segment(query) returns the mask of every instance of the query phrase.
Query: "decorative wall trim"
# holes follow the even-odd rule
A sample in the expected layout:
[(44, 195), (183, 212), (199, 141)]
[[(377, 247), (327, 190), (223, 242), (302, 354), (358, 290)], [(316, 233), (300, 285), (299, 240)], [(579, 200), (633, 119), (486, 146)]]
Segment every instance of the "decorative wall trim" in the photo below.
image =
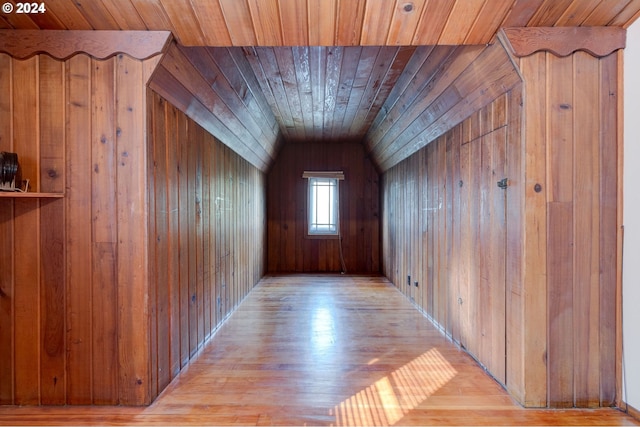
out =
[(604, 57), (619, 49), (624, 49), (626, 44), (626, 30), (618, 27), (532, 27), (528, 28), (522, 27), (504, 28), (499, 31), (499, 35), (511, 48), (516, 57), (525, 57), (540, 51), (548, 51), (563, 58), (577, 51), (585, 51), (596, 57)]
[(47, 54), (61, 61), (79, 53), (85, 53), (98, 59), (104, 59), (122, 53), (140, 60), (146, 59), (161, 53), (166, 49), (172, 37), (170, 31), (99, 31), (93, 30), (87, 31), (45, 30), (0, 30), (0, 53), (6, 53), (17, 59), (25, 59), (38, 54)]

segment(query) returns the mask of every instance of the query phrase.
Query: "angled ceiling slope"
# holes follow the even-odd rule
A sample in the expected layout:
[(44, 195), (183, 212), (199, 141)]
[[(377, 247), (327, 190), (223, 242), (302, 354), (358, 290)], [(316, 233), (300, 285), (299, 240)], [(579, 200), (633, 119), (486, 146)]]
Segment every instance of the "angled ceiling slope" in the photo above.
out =
[(170, 30), (175, 39), (150, 85), (181, 108), (188, 109), (193, 118), (257, 167), (265, 171), (273, 161), (282, 142), (363, 140), (380, 170), (386, 170), (446, 130), (448, 122), (462, 119), (464, 112), (455, 109), (463, 97), (467, 104), (481, 103), (471, 73), (489, 73), (489, 93), (504, 91), (516, 84), (503, 55), (487, 45), (495, 43), (498, 30), (505, 27), (579, 27), (608, 26), (626, 28), (639, 16), (639, 0), (295, 0), (60, 0), (45, 3), (45, 13), (24, 14), (0, 12), (0, 29), (83, 30)]

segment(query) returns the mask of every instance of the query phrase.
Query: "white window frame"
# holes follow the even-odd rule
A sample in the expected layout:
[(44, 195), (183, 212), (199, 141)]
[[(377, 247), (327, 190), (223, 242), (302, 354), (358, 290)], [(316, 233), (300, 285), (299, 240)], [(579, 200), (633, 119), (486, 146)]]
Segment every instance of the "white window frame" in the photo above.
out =
[[(307, 237), (312, 238), (336, 238), (340, 237), (339, 181), (344, 179), (344, 174), (340, 171), (329, 172), (305, 171), (302, 176), (308, 180), (307, 187), (307, 213), (306, 217), (307, 223)], [(329, 205), (326, 204), (318, 205), (317, 197), (323, 193)], [(319, 216), (322, 216), (324, 221), (319, 224)]]

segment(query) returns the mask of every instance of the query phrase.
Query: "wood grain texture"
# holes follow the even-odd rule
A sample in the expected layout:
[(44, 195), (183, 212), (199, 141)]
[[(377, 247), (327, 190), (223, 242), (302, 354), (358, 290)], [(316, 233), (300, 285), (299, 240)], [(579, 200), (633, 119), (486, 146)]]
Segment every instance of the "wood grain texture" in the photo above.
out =
[(153, 1), (125, 0), (80, 4), (72, 0), (63, 0), (47, 6), (44, 13), (3, 14), (0, 24), (6, 29), (35, 30), (119, 30), (130, 31), (147, 30), (172, 32), (180, 44), (187, 46), (335, 46), (412, 44), (417, 45), (456, 44), (490, 44), (501, 27), (554, 27), (581, 26), (585, 28), (611, 25), (625, 29), (638, 17), (639, 4), (625, 0), (558, 1), (546, 0), (493, 0), (489, 2), (474, 0), (442, 0), (435, 2), (374, 1), (316, 0), (272, 0), (259, 2), (254, 0), (173, 0), (159, 0)]
[(157, 94), (149, 91), (149, 121), (152, 130), (149, 149), (152, 161), (150, 168), (150, 199), (153, 206), (150, 222), (150, 239), (153, 249), (150, 253), (150, 274), (154, 279), (151, 283), (149, 292), (156, 299), (151, 304), (151, 323), (155, 326), (150, 353), (151, 377), (156, 379), (155, 391), (161, 392), (203, 347), (206, 339), (212, 335), (264, 274), (265, 207), (264, 200), (265, 183), (263, 174), (233, 152)]
[(268, 176), (267, 207), (268, 231), (268, 272), (341, 272), (339, 240), (311, 239), (306, 237), (307, 180), (301, 177), (305, 170), (342, 170), (345, 174), (345, 180), (340, 182), (340, 218), (343, 256), (348, 272), (369, 273), (378, 273), (380, 267), (378, 185), (378, 175), (373, 165), (367, 157), (361, 144), (355, 143), (327, 144), (315, 143), (285, 145)]
[[(504, 173), (506, 150), (506, 118), (503, 112), (505, 101), (505, 95), (412, 156), (383, 174), (383, 248), (389, 250), (383, 258), (384, 274), (449, 336), (462, 345), (487, 368), (499, 382), (507, 383), (505, 372), (505, 274), (508, 249), (506, 245), (505, 191), (497, 188), (496, 183)], [(422, 298), (416, 298), (416, 292), (422, 288)]]
[[(539, 238), (547, 239), (542, 253), (531, 247), (533, 259), (545, 256), (546, 277), (539, 276), (534, 265), (526, 265), (524, 287), (546, 288), (545, 294), (532, 295), (533, 300), (547, 300), (547, 386), (539, 385), (539, 392), (547, 388), (549, 406), (569, 407), (574, 405), (595, 406), (610, 399), (615, 387), (613, 383), (616, 369), (610, 359), (615, 358), (615, 345), (602, 346), (603, 330), (611, 331), (614, 323), (617, 280), (611, 270), (616, 263), (617, 245), (614, 233), (607, 239), (602, 239), (604, 223), (612, 231), (618, 214), (612, 203), (618, 197), (610, 182), (617, 168), (613, 159), (618, 151), (610, 145), (606, 148), (602, 145), (601, 132), (608, 133), (608, 144), (616, 144), (617, 105), (614, 100), (617, 95), (616, 78), (609, 72), (619, 57), (615, 54), (598, 59), (582, 51), (560, 59), (549, 53), (537, 53), (519, 60), (525, 81), (531, 81), (524, 110), (527, 117), (537, 117), (527, 129), (526, 138), (527, 151), (532, 150), (531, 156), (527, 155), (527, 192), (539, 184), (538, 190), (527, 194), (527, 217), (525, 231), (535, 245), (540, 248)], [(616, 105), (608, 104), (612, 110), (605, 114), (585, 106), (598, 104), (604, 95)], [(535, 230), (547, 230), (545, 234), (527, 232), (531, 228)], [(608, 274), (602, 275), (601, 265), (607, 265)], [(611, 168), (605, 173), (603, 162)], [(598, 72), (603, 67), (609, 71), (605, 73)], [(602, 208), (605, 199), (607, 208)]]
[[(208, 50), (189, 49), (181, 48), (174, 44), (170, 48), (150, 82), (150, 87), (170, 101), (203, 127), (257, 167), (263, 170), (272, 162), (278, 141), (273, 124), (275, 120), (272, 112), (255, 106), (254, 102), (264, 106), (264, 98), (256, 84), (255, 76), (245, 77), (247, 68), (246, 63), (235, 64), (228, 50), (223, 50), (211, 55)], [(241, 83), (232, 85), (229, 81), (238, 82), (239, 78)]]
[(18, 31), (0, 30), (0, 52), (7, 53), (14, 57), (24, 59), (45, 52), (57, 59), (67, 59), (75, 54), (84, 53), (101, 59), (105, 59), (119, 53), (124, 53), (138, 59), (145, 59), (162, 53), (171, 38), (171, 34), (167, 31), (140, 31), (136, 32), (110, 31)]
[(111, 424), (134, 425), (164, 424), (179, 425), (380, 425), (539, 425), (638, 425), (637, 421), (614, 408), (553, 410), (522, 408), (465, 352), (455, 345), (416, 310), (414, 305), (385, 278), (375, 276), (309, 275), (269, 276), (262, 279), (190, 365), (151, 407), (0, 407), (0, 424), (70, 425)]
[(537, 27), (535, 28), (506, 28), (502, 29), (512, 48), (514, 55), (520, 57), (527, 56), (540, 51), (549, 51), (558, 56), (567, 56), (577, 51), (585, 51), (596, 57), (604, 57), (619, 49), (624, 49), (626, 42), (626, 32), (623, 28), (611, 27)]
[[(510, 89), (520, 80), (507, 55), (499, 45), (494, 45), (485, 49), (481, 47), (460, 47), (452, 52), (446, 47), (438, 47), (429, 54), (436, 58), (440, 55), (440, 60), (425, 61), (412, 82), (402, 94), (393, 94), (399, 98), (390, 110), (384, 109), (378, 114), (385, 116), (375, 119), (365, 139), (365, 143), (381, 170), (386, 170), (444, 133), (489, 102)], [(478, 81), (480, 75), (485, 76)]]
[[(145, 113), (144, 102), (143, 62), (129, 58), (130, 66), (118, 69), (116, 57), (101, 61), (82, 54), (63, 62), (48, 56), (35, 56), (27, 60), (15, 60), (3, 54), (1, 86), (17, 96), (7, 106), (0, 135), (14, 135), (12, 146), (3, 147), (17, 152), (26, 178), (30, 178), (35, 192), (19, 198), (2, 198), (2, 214), (6, 224), (3, 229), (3, 255), (2, 315), (12, 339), (2, 338), (6, 367), (3, 373), (2, 402), (9, 403), (60, 405), (67, 404), (116, 404), (125, 402), (120, 395), (127, 393), (119, 383), (122, 372), (117, 349), (146, 366), (140, 343), (147, 339), (136, 339), (135, 350), (117, 342), (117, 325), (131, 309), (145, 312), (125, 300), (117, 290), (118, 274), (123, 274), (133, 256), (125, 256), (118, 245), (117, 229), (133, 237), (118, 220), (118, 208), (130, 210), (132, 205), (115, 200), (125, 187), (132, 192), (132, 180), (116, 173), (116, 158), (131, 158), (136, 153), (124, 146), (130, 144), (146, 153), (143, 134)], [(141, 114), (133, 119), (134, 126), (124, 117), (129, 114)], [(135, 288), (135, 280), (127, 280), (127, 288)], [(135, 331), (137, 327), (127, 326), (119, 329)], [(137, 229), (142, 220), (129, 223)], [(135, 252), (144, 254), (144, 247), (138, 247)], [(117, 149), (116, 140), (125, 142)]]

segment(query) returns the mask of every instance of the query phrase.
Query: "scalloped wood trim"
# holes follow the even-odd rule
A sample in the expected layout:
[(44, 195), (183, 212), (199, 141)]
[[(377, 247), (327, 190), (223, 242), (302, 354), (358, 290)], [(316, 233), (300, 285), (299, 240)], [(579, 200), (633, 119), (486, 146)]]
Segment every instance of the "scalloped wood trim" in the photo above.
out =
[(119, 54), (126, 54), (136, 59), (143, 60), (163, 52), (168, 44), (172, 37), (170, 31), (112, 31), (90, 30), (86, 31), (44, 30), (0, 30), (0, 52), (6, 53), (17, 59), (25, 59), (37, 54), (47, 54), (57, 59), (63, 60), (79, 53), (85, 53), (100, 60)]
[(596, 57), (604, 57), (619, 49), (624, 49), (626, 44), (626, 30), (618, 27), (520, 27), (516, 28), (505, 28), (500, 31), (510, 46), (515, 56), (524, 57), (540, 51), (548, 51), (560, 57), (568, 56), (577, 51), (585, 51)]

